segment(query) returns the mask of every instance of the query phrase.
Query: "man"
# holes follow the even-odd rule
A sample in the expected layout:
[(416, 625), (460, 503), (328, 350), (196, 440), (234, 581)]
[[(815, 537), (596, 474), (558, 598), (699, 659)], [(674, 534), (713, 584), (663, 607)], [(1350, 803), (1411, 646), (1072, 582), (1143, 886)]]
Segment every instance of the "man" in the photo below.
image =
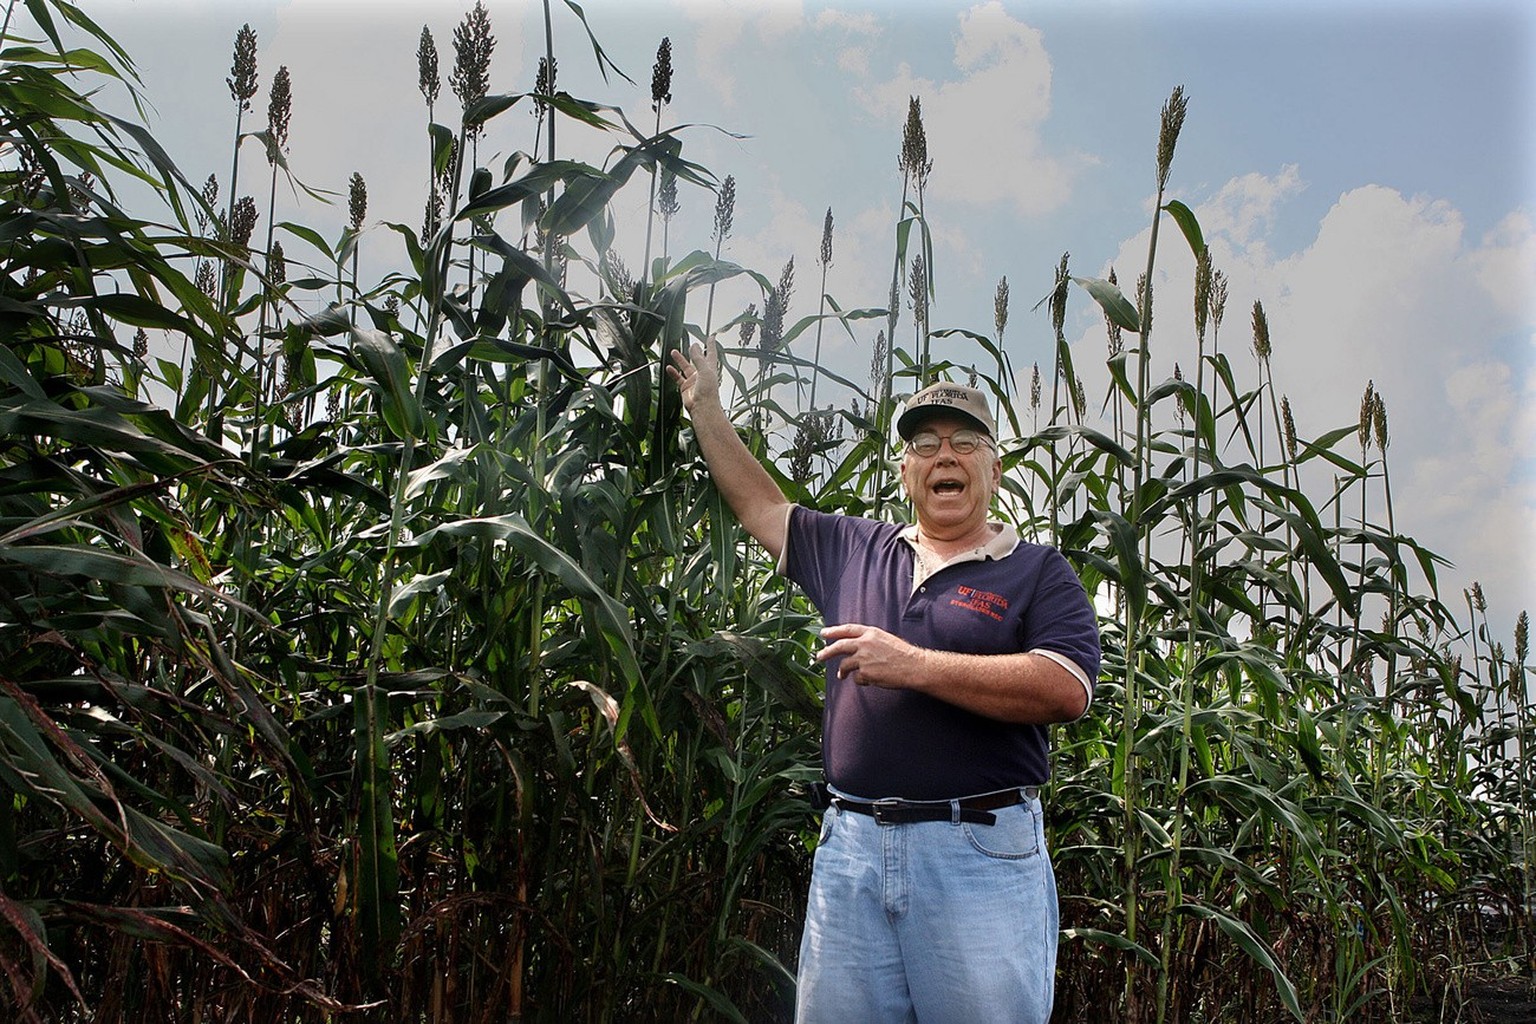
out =
[(945, 383), (925, 388), (908, 400), (896, 426), (907, 445), (900, 472), (916, 520), (911, 527), (816, 512), (792, 504), (739, 438), (719, 403), (719, 352), (713, 338), (667, 368), (678, 382), (712, 479), (742, 524), (823, 612), (825, 646), (816, 657), (827, 670), (823, 746), (828, 802), (815, 857), (799, 965), (797, 1019), (802, 1024), (1045, 1022), (1050, 1016), (1059, 923), (1054, 879), (1044, 842), (1039, 789), (1048, 776), (1046, 726), (1086, 713), (1101, 659), (1095, 615), (1076, 576), (1058, 551), (1023, 541), (987, 514), (1002, 477), (993, 419), (979, 390)]

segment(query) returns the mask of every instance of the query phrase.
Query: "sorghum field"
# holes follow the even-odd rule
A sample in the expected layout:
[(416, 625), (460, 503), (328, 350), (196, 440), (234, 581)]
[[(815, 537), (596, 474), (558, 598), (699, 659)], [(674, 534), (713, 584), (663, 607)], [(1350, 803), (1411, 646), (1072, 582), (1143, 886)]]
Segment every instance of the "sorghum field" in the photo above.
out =
[[(1358, 412), (1315, 437), (1297, 432), (1283, 381), (1270, 379), (1264, 303), (1234, 303), (1178, 190), (1176, 151), (1188, 99), (1175, 88), (1145, 136), (1157, 207), (1146, 263), (1101, 281), (1049, 263), (1021, 294), (1047, 295), (1048, 357), (1027, 371), (1009, 355), (1010, 286), (998, 281), (993, 324), (931, 325), (926, 141), (919, 102), (890, 135), (902, 219), (891, 225), (891, 291), (850, 306), (827, 301), (834, 223), (827, 217), (814, 311), (792, 316), (793, 264), (770, 274), (721, 260), (737, 202), (733, 182), (690, 160), (667, 118), (671, 51), (658, 47), (650, 111), (630, 112), (560, 91), (556, 57), (603, 61), (600, 24), (557, 35), (526, 93), (487, 95), (491, 23), (478, 6), (447, 39), (402, 39), (398, 59), (421, 77), (422, 223), (370, 223), (364, 174), (323, 185), (348, 199), (349, 225), (336, 237), (272, 218), (272, 195), (287, 184), (288, 75), (262, 68), (256, 35), (231, 23), (231, 178), (189, 181), (141, 121), (105, 114), (93, 91), (136, 81), (132, 57), (68, 0), (8, 0), (0, 65), (0, 1005), (14, 1021), (787, 1021), (815, 820), (804, 787), (817, 776), (816, 618), (721, 508), (661, 369), (673, 348), (716, 331), (727, 348), (737, 423), (797, 500), (825, 509), (904, 516), (889, 440), (899, 399), (932, 378), (973, 379), (997, 398), (1006, 474), (999, 515), (1065, 550), (1099, 603), (1107, 658), (1093, 715), (1060, 731), (1048, 804), (1065, 923), (1057, 1019), (1135, 1022), (1473, 1020), (1483, 990), (1515, 1018), (1530, 1009), (1536, 799), (1527, 615), (1511, 637), (1491, 636), (1482, 592), (1443, 593), (1436, 559), (1393, 516), (1386, 401), (1368, 389)], [(815, 407), (826, 331), (854, 332), (871, 355), (852, 408)], [(1102, 311), (1112, 393), (1086, 396), (1062, 330), (1069, 302)], [(480, 166), (476, 141), (511, 110), (539, 117), (539, 147)], [(614, 253), (618, 195), (648, 197), (647, 259), (630, 269)], [(1158, 294), (1154, 339), (1152, 268), (1165, 246), (1189, 247), (1199, 267), (1194, 295)], [(666, 231), (681, 188), (715, 201), (713, 237), (681, 239)], [(575, 123), (610, 134), (613, 157), (597, 167), (562, 155), (555, 127)], [(362, 245), (394, 253), (390, 274), (359, 280)], [(1179, 351), (1184, 373), (1151, 379), (1150, 345)], [(1260, 377), (1238, 381), (1227, 353), (1252, 345)], [(714, 300), (726, 280), (758, 290), (745, 309)], [(152, 213), (119, 205), (128, 185), (159, 196)]]

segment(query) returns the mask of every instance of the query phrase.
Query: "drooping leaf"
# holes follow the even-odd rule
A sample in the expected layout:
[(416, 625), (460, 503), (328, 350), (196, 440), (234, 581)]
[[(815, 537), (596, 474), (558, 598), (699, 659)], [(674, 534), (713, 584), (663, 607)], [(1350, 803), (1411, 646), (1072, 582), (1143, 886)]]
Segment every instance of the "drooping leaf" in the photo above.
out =
[(1140, 333), (1140, 317), (1134, 305), (1126, 298), (1117, 285), (1103, 279), (1073, 276), (1071, 280), (1087, 291), (1110, 319), (1114, 323), (1123, 329), (1135, 333)]

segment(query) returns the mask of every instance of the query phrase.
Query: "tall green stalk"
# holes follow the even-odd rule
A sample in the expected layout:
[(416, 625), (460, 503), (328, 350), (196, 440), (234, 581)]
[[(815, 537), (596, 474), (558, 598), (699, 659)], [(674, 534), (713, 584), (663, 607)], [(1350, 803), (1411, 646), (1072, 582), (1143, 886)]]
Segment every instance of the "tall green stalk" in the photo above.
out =
[[(1137, 352), (1137, 420), (1130, 525), (1140, 538), (1142, 564), (1150, 563), (1151, 532), (1141, 520), (1146, 510), (1146, 484), (1151, 471), (1149, 342), (1152, 322), (1152, 285), (1159, 226), (1172, 159), (1188, 105), (1181, 86), (1175, 88), (1161, 111), (1156, 168), (1156, 198), (1149, 242), (1147, 264), (1139, 295), (1140, 333)], [(1141, 834), (1137, 802), (1139, 787), (1135, 741), (1141, 713), (1140, 674), (1146, 665), (1141, 648), (1145, 595), (1132, 589), (1125, 604), (1124, 638), (1125, 644), (1124, 712), (1120, 755), (1123, 760), (1123, 791), (1125, 839), (1124, 866), (1126, 885), (1124, 905), (1126, 939), (1135, 943), (1138, 932), (1137, 912), (1141, 896), (1140, 874)], [(1138, 1003), (1134, 972), (1128, 970), (1125, 977), (1125, 1000), (1129, 1011), (1135, 1014)]]
[[(1202, 578), (1204, 563), (1204, 520), (1200, 514), (1199, 499), (1190, 502), (1190, 550), (1186, 614), (1187, 628), (1182, 663), (1180, 701), (1181, 714), (1176, 801), (1173, 811), (1172, 843), (1161, 942), (1161, 971), (1159, 979), (1158, 1020), (1165, 1021), (1168, 1008), (1168, 990), (1175, 952), (1175, 913), (1183, 902), (1183, 851), (1189, 779), (1196, 672), (1201, 653)], [(1213, 270), (1208, 247), (1197, 255), (1193, 303), (1197, 345), (1197, 369), (1192, 416), (1191, 447), (1195, 474), (1199, 476), (1207, 465), (1214, 463), (1214, 452), (1204, 448), (1208, 440), (1204, 427), (1204, 373), (1206, 332), (1212, 308)]]

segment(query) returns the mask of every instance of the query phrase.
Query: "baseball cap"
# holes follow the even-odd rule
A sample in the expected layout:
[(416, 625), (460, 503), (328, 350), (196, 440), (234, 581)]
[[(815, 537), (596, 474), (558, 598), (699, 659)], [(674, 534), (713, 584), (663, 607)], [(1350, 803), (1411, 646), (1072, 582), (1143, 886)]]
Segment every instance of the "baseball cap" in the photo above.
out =
[(938, 413), (953, 413), (972, 421), (990, 437), (996, 438), (996, 426), (984, 395), (979, 389), (941, 381), (922, 389), (908, 399), (897, 421), (898, 434), (905, 440), (909, 440), (924, 420)]

